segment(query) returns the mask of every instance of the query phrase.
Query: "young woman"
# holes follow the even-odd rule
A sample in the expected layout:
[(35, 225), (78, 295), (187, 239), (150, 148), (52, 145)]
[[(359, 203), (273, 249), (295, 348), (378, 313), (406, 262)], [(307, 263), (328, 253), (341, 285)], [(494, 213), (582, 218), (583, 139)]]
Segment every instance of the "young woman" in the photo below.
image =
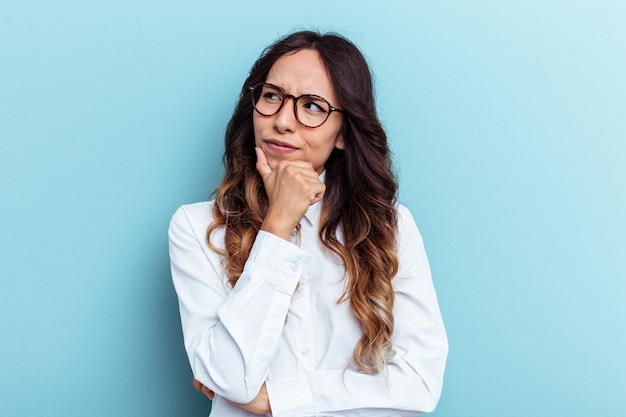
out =
[(397, 184), (392, 171), (387, 139), (376, 114), (370, 70), (360, 51), (344, 37), (305, 31), (295, 33), (271, 45), (253, 66), (226, 132), (224, 161), (226, 173), (212, 201), (183, 206), (173, 216), (169, 231), (172, 276), (179, 299), (185, 345), (194, 377), (194, 386), (213, 400), (211, 416), (237, 417), (265, 414), (276, 417), (313, 416), (410, 416), (434, 410), (441, 392), (447, 352), (447, 340), (422, 240), (410, 212), (396, 201)]

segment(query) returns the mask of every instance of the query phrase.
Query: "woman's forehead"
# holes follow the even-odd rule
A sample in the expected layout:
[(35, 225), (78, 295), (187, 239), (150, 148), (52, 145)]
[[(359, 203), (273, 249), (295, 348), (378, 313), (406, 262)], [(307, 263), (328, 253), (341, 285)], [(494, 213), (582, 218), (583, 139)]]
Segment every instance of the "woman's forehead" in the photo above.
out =
[(335, 99), (334, 87), (319, 53), (315, 50), (311, 49), (305, 49), (284, 55), (277, 60), (271, 68), (267, 77), (266, 82), (276, 85), (284, 89), (286, 93), (296, 96), (304, 94), (315, 94), (330, 100)]

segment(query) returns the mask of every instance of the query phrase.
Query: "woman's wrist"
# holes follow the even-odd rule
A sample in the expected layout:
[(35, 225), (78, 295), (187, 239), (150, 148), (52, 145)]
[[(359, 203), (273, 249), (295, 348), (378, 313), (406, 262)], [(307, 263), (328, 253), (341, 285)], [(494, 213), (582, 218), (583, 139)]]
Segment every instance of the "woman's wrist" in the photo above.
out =
[(262, 225), (260, 230), (262, 230), (268, 233), (270, 233), (285, 240), (290, 241), (291, 234), (291, 230), (288, 231), (282, 228), (277, 228), (269, 226)]
[(274, 221), (270, 215), (268, 215), (263, 222), (260, 230), (273, 234), (285, 240), (290, 241), (291, 234), (295, 226), (290, 226), (292, 225), (287, 223), (283, 220)]

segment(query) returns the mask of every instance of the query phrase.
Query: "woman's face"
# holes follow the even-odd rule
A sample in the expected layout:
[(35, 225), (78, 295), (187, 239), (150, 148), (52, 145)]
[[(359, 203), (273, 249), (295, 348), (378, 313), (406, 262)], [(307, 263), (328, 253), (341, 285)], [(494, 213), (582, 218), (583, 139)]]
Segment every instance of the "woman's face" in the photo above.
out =
[[(273, 170), (281, 160), (297, 160), (310, 162), (319, 175), (323, 172), (325, 163), (334, 148), (344, 149), (344, 140), (340, 132), (342, 124), (342, 113), (332, 112), (324, 124), (315, 128), (308, 128), (301, 125), (295, 117), (293, 99), (286, 100), (279, 112), (272, 116), (264, 116), (253, 110), (253, 121), (256, 146), (261, 148), (266, 154), (270, 166)], [(323, 97), (333, 106), (338, 106), (338, 100), (334, 88), (319, 54), (316, 50), (305, 49), (281, 57), (272, 65), (265, 82), (281, 87), (285, 93), (297, 97), (304, 94), (312, 94)]]

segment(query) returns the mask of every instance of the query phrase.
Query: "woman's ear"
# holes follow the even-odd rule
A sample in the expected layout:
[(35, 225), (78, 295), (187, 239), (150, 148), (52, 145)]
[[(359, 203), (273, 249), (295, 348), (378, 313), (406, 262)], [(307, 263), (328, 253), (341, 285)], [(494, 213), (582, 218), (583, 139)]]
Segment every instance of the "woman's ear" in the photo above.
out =
[(337, 136), (335, 140), (335, 148), (342, 150), (345, 150), (345, 145), (343, 133), (340, 132)]

